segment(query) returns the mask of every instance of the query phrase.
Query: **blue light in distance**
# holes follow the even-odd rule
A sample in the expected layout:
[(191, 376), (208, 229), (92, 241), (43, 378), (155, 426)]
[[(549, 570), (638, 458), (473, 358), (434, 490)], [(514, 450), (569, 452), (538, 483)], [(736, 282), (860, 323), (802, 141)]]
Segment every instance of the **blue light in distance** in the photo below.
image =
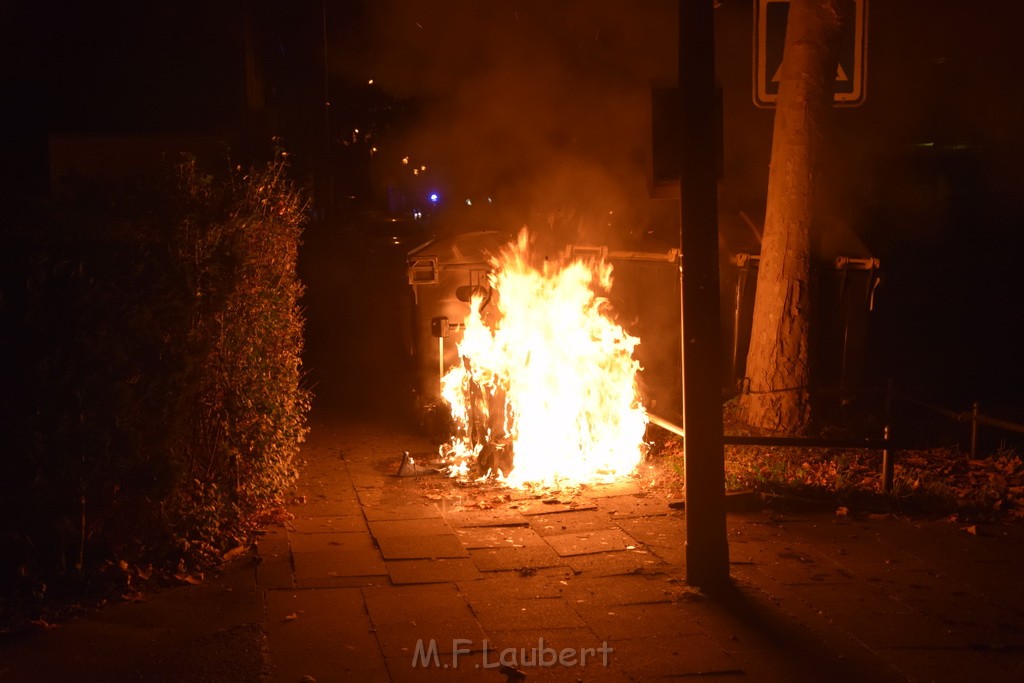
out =
[(429, 198), (431, 202), (436, 204), (439, 200), (439, 196), (438, 193), (434, 192), (429, 195)]

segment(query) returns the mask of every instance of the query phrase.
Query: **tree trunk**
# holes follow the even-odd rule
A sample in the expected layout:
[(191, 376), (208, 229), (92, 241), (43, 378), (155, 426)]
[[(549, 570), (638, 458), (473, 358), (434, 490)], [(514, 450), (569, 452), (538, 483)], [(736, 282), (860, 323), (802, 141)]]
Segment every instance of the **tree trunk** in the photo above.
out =
[(816, 164), (822, 148), (822, 127), (832, 105), (832, 87), (838, 65), (838, 48), (843, 24), (849, 13), (850, 0), (791, 0), (775, 118), (765, 220), (745, 384), (740, 401), (741, 419), (754, 427), (774, 432), (797, 433), (806, 428), (810, 419), (809, 378), (809, 336), (811, 301), (811, 236)]

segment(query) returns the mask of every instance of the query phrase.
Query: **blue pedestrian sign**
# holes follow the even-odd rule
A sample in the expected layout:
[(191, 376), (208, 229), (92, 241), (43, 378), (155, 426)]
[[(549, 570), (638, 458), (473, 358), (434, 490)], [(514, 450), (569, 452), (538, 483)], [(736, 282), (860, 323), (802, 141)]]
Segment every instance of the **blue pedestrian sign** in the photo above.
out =
[[(754, 32), (754, 50), (753, 98), (756, 106), (763, 107), (774, 107), (778, 94), (789, 6), (789, 0), (753, 0), (755, 9)], [(854, 14), (849, 22), (842, 38), (834, 88), (834, 105), (852, 107), (863, 103), (866, 93), (867, 55), (867, 0), (854, 0)]]

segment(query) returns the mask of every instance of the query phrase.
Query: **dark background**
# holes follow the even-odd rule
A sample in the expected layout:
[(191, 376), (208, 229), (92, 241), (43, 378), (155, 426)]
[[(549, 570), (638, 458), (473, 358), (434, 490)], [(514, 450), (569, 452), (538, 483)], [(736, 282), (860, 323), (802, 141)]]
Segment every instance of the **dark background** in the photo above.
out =
[[(178, 2), (170, 5), (12, 1), (0, 5), (0, 59), (7, 124), (0, 184), (5, 222), (22, 223), (49, 193), (53, 174), (117, 154), (51, 156), (51, 139), (106, 140), (113, 150), (171, 137), (217, 144), (237, 162), (268, 156), (274, 134), (291, 154), (293, 173), (314, 197), (303, 259), (309, 317), (309, 365), (320, 396), (346, 397), (349, 407), (368, 403), (351, 392), (379, 373), (400, 389), (402, 315), (392, 301), (405, 293), (401, 249), (371, 253), (377, 217), (365, 211), (422, 210), (435, 227), (459, 213), (463, 224), (514, 228), (567, 207), (590, 220), (595, 241), (637, 234), (672, 242), (678, 217), (672, 200), (651, 198), (650, 90), (675, 81), (675, 2), (526, 2)], [(864, 384), (881, 384), (891, 376), (905, 391), (960, 411), (976, 399), (999, 417), (1021, 420), (1024, 364), (1020, 359), (1022, 211), (1024, 193), (1021, 7), (1012, 0), (975, 4), (949, 0), (874, 1), (870, 5), (866, 102), (861, 107), (835, 110), (825, 165), (822, 228), (853, 236), (882, 263), (883, 279), (871, 318), (870, 361)], [(752, 1), (726, 0), (716, 9), (718, 72), (723, 91), (724, 145), (720, 202), (724, 225), (743, 212), (757, 220), (764, 211), (773, 114), (752, 104)], [(382, 403), (395, 395), (376, 386)]]

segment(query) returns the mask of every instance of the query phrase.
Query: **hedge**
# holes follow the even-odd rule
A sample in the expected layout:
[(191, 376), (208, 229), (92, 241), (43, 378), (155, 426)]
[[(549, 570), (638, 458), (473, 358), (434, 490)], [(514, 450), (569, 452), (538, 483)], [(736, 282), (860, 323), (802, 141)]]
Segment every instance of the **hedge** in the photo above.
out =
[(188, 158), (159, 177), (114, 184), (79, 177), (67, 179), (50, 208), (6, 231), (0, 309), (4, 322), (0, 348), (5, 360), (4, 431), (9, 435), (0, 494), (0, 595), (42, 595), (63, 580), (87, 580), (109, 566), (165, 566), (188, 572), (207, 566), (247, 538), (261, 519), (280, 506), (296, 478), (295, 459), (304, 436), (311, 394), (304, 388), (301, 361), (304, 322), (299, 303), (303, 288), (295, 270), (305, 216), (305, 200), (287, 174), (286, 157), (279, 152), (272, 162), (245, 170), (238, 166), (215, 178)]

